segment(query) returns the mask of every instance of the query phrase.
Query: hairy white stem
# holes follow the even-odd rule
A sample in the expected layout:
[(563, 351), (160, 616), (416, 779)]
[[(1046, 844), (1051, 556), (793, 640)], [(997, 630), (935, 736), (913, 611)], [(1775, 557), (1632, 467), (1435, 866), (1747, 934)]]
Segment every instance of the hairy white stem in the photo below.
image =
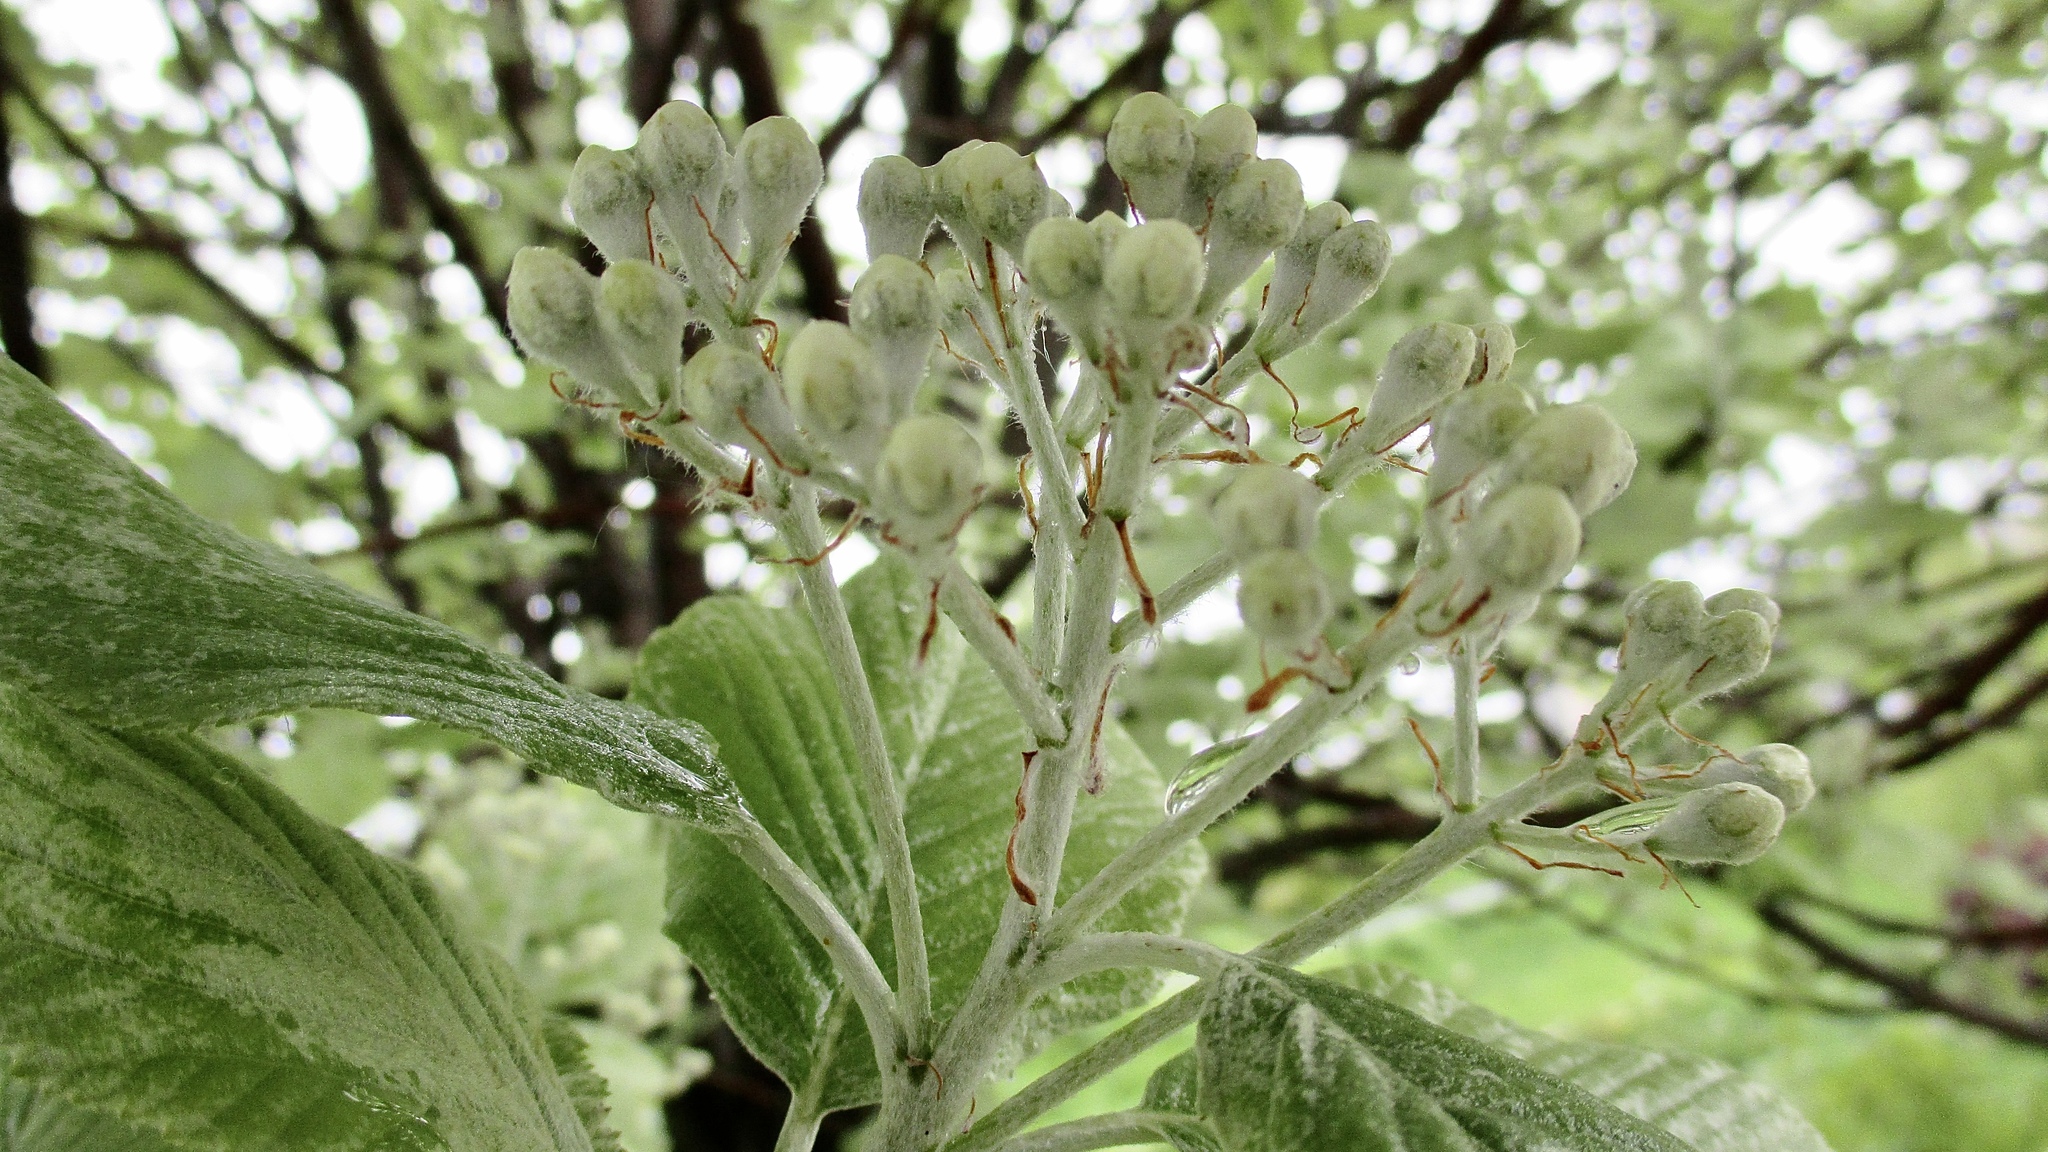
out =
[(1025, 661), (1014, 634), (1004, 627), (999, 612), (980, 586), (956, 561), (944, 575), (940, 589), (940, 606), (970, 644), (990, 666), (1000, 684), (1009, 695), (1032, 734), (1042, 744), (1058, 744), (1065, 739), (1066, 727), (1056, 704), (1045, 691), (1036, 673)]
[[(920, 905), (902, 806), (876, 705), (854, 639), (846, 607), (828, 561), (798, 565), (798, 580), (845, 710), (858, 757), (888, 897), (897, 962), (897, 992), (909, 1055), (922, 1057), (928, 1053), (931, 1034), (930, 978)], [(780, 523), (785, 541), (805, 557), (821, 555), (827, 544), (817, 514), (815, 490), (802, 480), (791, 485), (790, 504)]]
[(1173, 935), (1143, 932), (1112, 932), (1084, 936), (1040, 961), (1030, 976), (1033, 990), (1046, 991), (1093, 972), (1118, 968), (1162, 968), (1211, 979), (1238, 959), (1234, 954), (1213, 945)]
[(1181, 1134), (1192, 1148), (1213, 1145), (1214, 1138), (1200, 1122), (1191, 1117), (1163, 1111), (1131, 1110), (1123, 1112), (1100, 1115), (1048, 1126), (1018, 1137), (1003, 1145), (1003, 1152), (1087, 1152), (1094, 1149), (1170, 1140)]
[(1478, 659), (1468, 638), (1462, 639), (1453, 648), (1451, 655), (1454, 688), (1453, 739), (1447, 774), (1447, 786), (1452, 807), (1458, 811), (1466, 811), (1477, 805), (1479, 793), (1479, 723), (1476, 711), (1478, 678)]

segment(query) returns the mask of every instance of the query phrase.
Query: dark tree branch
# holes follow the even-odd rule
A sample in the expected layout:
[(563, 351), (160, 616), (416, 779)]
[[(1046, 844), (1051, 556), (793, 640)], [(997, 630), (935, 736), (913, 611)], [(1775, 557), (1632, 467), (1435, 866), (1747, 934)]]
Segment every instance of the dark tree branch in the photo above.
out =
[(703, 15), (695, 0), (625, 0), (623, 6), (631, 44), (626, 64), (625, 103), (636, 122), (645, 122), (667, 99), (673, 83), (677, 63), (693, 49)]
[(2048, 1021), (2018, 1018), (1948, 994), (1922, 976), (1896, 971), (1832, 940), (1802, 920), (1778, 899), (1770, 899), (1759, 905), (1758, 915), (1767, 926), (1796, 942), (1826, 966), (1881, 988), (1901, 1007), (1946, 1015), (2024, 1044), (2048, 1049)]
[(1506, 43), (1529, 36), (1554, 21), (1561, 9), (1544, 5), (1532, 16), (1524, 18), (1525, 0), (1499, 0), (1486, 19), (1458, 48), (1456, 52), (1410, 88), (1408, 98), (1384, 137), (1369, 141), (1369, 145), (1385, 150), (1404, 153), (1415, 147), (1430, 123), (1463, 82), (1478, 72), (1491, 53)]
[[(0, 106), (0, 341), (9, 356), (36, 377), (48, 382), (48, 358), (34, 336), (34, 317), (29, 297), (35, 280), (28, 221), (13, 198), (11, 181), (13, 133), (4, 106)], [(0, 89), (15, 89), (11, 64), (0, 54)]]
[(1214, 0), (1190, 0), (1179, 8), (1169, 8), (1162, 4), (1146, 16), (1144, 36), (1138, 47), (1112, 70), (1098, 86), (1073, 101), (1047, 125), (1024, 139), (1018, 146), (1018, 152), (1030, 153), (1052, 140), (1080, 128), (1093, 111), (1110, 97), (1126, 92), (1156, 87), (1157, 81), (1141, 82), (1141, 78), (1156, 74), (1170, 54), (1174, 35), (1182, 21), (1208, 7)]
[(833, 124), (819, 138), (818, 145), (822, 160), (828, 172), (833, 158), (846, 141), (863, 123), (866, 107), (874, 94), (889, 78), (903, 60), (929, 20), (924, 10), (916, 0), (906, 0), (893, 29), (888, 49), (877, 63), (874, 77), (852, 97)]
[(395, 505), (390, 491), (384, 479), (385, 456), (375, 428), (364, 428), (353, 439), (359, 454), (361, 479), (367, 505), (367, 520), (373, 531), (365, 540), (364, 548), (381, 577), (408, 611), (419, 612), (422, 604), (418, 584), (398, 570), (395, 551), (387, 542), (398, 539), (394, 529)]

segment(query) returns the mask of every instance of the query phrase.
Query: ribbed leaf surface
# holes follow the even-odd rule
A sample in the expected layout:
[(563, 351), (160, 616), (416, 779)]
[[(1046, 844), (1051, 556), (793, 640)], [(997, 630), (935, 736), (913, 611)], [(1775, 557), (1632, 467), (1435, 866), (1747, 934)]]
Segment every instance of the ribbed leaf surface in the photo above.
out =
[(0, 688), (0, 1016), (0, 1062), (34, 1087), (159, 1132), (178, 1147), (256, 1152), (594, 1150), (554, 1065), (534, 1008), (499, 962), (459, 939), (424, 879), (308, 815), (238, 762), (192, 737), (105, 734), (15, 689)]
[(700, 732), (560, 685), (531, 666), (488, 649), (445, 627), (369, 599), (304, 565), (198, 516), (129, 462), (19, 366), (0, 356), (0, 679), (26, 685), (46, 699), (100, 722), (123, 726), (186, 729), (321, 705), (408, 715), (479, 734), (529, 758), (538, 769), (595, 789), (623, 806), (705, 823), (727, 822), (739, 815), (731, 790)]

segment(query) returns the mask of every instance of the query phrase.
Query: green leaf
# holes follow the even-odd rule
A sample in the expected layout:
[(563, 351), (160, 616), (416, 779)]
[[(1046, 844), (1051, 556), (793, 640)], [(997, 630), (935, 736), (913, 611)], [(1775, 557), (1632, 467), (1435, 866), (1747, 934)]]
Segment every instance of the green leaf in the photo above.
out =
[(526, 757), (541, 770), (593, 788), (621, 806), (712, 824), (744, 817), (702, 732), (558, 684), (532, 666), (489, 650), (445, 627), (368, 599), (315, 571), (194, 514), (119, 453), (19, 366), (0, 356), (0, 676), (99, 722), (125, 727), (192, 728), (320, 705), (413, 716), (484, 736)]
[(87, 1110), (0, 1072), (0, 1152), (164, 1152), (169, 1147), (156, 1135), (131, 1126), (105, 1114)]
[[(711, 731), (750, 809), (849, 916), (887, 972), (894, 966), (887, 907), (850, 734), (814, 629), (797, 609), (769, 609), (736, 597), (701, 602), (648, 643), (635, 677), (634, 698), (663, 714), (695, 720)], [(950, 628), (943, 628), (923, 666), (915, 660), (929, 589), (894, 560), (883, 560), (848, 585), (849, 610), (902, 789), (928, 940), (935, 1009), (943, 1017), (963, 998), (1010, 889), (1003, 859), (1027, 735), (992, 673)], [(707, 978), (733, 1028), (760, 1058), (800, 1092), (813, 1091), (827, 1110), (873, 1101), (880, 1091), (871, 1046), (823, 948), (713, 836), (683, 830), (673, 837), (668, 931)], [(1069, 891), (1160, 818), (1162, 782), (1128, 736), (1106, 729), (1110, 787), (1080, 805), (1061, 884)], [(1124, 970), (1090, 977), (1035, 1005), (1017, 1043), (1021, 1051), (1046, 1034), (1111, 1017), (1150, 996), (1156, 977)], [(1124, 900), (1105, 928), (1171, 930), (1178, 924), (1204, 863), (1192, 847)]]
[(1703, 1057), (1648, 1051), (1621, 1045), (1559, 1039), (1515, 1024), (1408, 973), (1373, 965), (1355, 970), (1350, 977), (1360, 988), (1400, 1006), (1433, 1023), (1498, 1048), (1611, 1103), (1627, 1113), (1667, 1129), (1699, 1152), (1830, 1152), (1826, 1139), (1775, 1090), (1744, 1077), (1725, 1064)]
[(1679, 1140), (1563, 1081), (1495, 1049), (1437, 1026), (1371, 995), (1269, 963), (1236, 964), (1212, 985), (1198, 1025), (1195, 1050), (1200, 1110), (1232, 1152), (1320, 1152), (1338, 1148), (1360, 1152), (1505, 1152), (1554, 1148), (1585, 1152), (1688, 1152)]
[(495, 958), (463, 941), (442, 913), (425, 879), (306, 814), (250, 770), (190, 735), (107, 734), (14, 689), (0, 688), (0, 989), (0, 1064), (37, 1087), (162, 1132), (175, 1145), (242, 1152), (594, 1150), (538, 1027), (538, 1011)]
[(592, 1152), (622, 1152), (618, 1136), (609, 1125), (608, 1089), (605, 1081), (591, 1066), (585, 1041), (569, 1018), (550, 1013), (543, 1020), (543, 1037), (553, 1065), (590, 1140)]

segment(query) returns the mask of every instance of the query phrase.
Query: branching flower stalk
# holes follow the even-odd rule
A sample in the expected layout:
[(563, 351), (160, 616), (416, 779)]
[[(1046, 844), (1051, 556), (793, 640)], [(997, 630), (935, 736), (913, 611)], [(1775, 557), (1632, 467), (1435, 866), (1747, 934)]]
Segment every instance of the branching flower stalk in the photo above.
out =
[[(709, 498), (772, 524), (787, 550), (852, 734), (896, 946), (893, 986), (821, 888), (763, 833), (732, 844), (821, 939), (867, 1023), (883, 1082), (873, 1146), (893, 1149), (1080, 1149), (1186, 1131), (1186, 1114), (1139, 1110), (1016, 1134), (1055, 1104), (1189, 1022), (1212, 984), (1256, 961), (1296, 964), (1476, 852), (1498, 846), (1535, 866), (1666, 877), (1673, 863), (1742, 863), (1759, 855), (1813, 791), (1803, 755), (1779, 744), (1737, 754), (1684, 732), (1672, 714), (1757, 674), (1768, 659), (1778, 614), (1764, 596), (1658, 581), (1632, 596), (1617, 678), (1556, 762), (1489, 799), (1481, 794), (1477, 689), (1490, 653), (1577, 562), (1584, 521), (1626, 488), (1636, 461), (1628, 436), (1593, 404), (1539, 405), (1509, 378), (1515, 343), (1504, 325), (1425, 324), (1394, 344), (1366, 407), (1308, 427), (1297, 420), (1262, 455), (1235, 397), (1374, 294), (1393, 255), (1386, 229), (1331, 203), (1306, 204), (1293, 168), (1255, 155), (1256, 125), (1230, 105), (1198, 117), (1145, 93), (1116, 113), (1106, 147), (1133, 211), (1081, 222), (1031, 161), (1000, 143), (969, 142), (925, 170), (899, 156), (875, 161), (859, 187), (869, 264), (852, 291), (848, 321), (782, 329), (758, 312), (823, 176), (816, 148), (792, 120), (760, 120), (729, 150), (717, 122), (693, 104), (671, 103), (651, 118), (631, 152), (586, 149), (571, 179), (575, 219), (609, 265), (597, 278), (560, 253), (530, 248), (516, 260), (508, 299), (518, 339), (636, 438), (656, 442), (702, 474)], [(1398, 860), (1246, 957), (1160, 931), (1095, 931), (1103, 915), (1427, 646), (1450, 659), (1455, 693), (1443, 823)], [(829, 554), (836, 541), (819, 518), (826, 499), (852, 504), (853, 529), (897, 553), (928, 589), (920, 661), (946, 618), (992, 671), (1030, 738), (1004, 865), (1011, 885), (993, 938), (959, 1008), (939, 1019), (898, 775)], [(1077, 808), (1103, 787), (1118, 679), (1131, 648), (1235, 574), (1240, 616), (1279, 669), (1247, 702), (1257, 712), (1290, 692), (1294, 705), (1257, 732), (1198, 753), (1176, 780), (1164, 818), (1070, 896), (1058, 887)], [(1357, 636), (1331, 637), (1338, 594), (1312, 559), (1321, 509), (1425, 436), (1429, 467), (1415, 569), (1394, 606)], [(1178, 969), (1202, 980), (974, 1121), (973, 1102), (1036, 997), (1104, 968)], [(1157, 475), (1191, 458), (1227, 464), (1231, 475), (1213, 508), (1219, 552), (1157, 588), (1140, 569), (1132, 537)], [(1029, 618), (1021, 631), (960, 563), (960, 535), (990, 487), (1016, 478), (1033, 547)], [(999, 392), (1030, 450), (1013, 468), (992, 467), (979, 435), (936, 402), (954, 374)], [(1532, 812), (1604, 791), (1620, 805), (1564, 830), (1526, 824)], [(1669, 730), (1701, 753), (1693, 765), (1639, 766), (1629, 749), (1654, 730)], [(818, 1121), (814, 1101), (794, 1110), (780, 1147), (808, 1147)], [(1236, 308), (1249, 328), (1227, 359), (1217, 325)], [(1059, 374), (1044, 349), (1064, 345), (1075, 370)], [(1047, 380), (1078, 381), (1049, 403)], [(686, 331), (710, 337), (685, 360)], [(936, 222), (952, 243), (926, 246)]]

